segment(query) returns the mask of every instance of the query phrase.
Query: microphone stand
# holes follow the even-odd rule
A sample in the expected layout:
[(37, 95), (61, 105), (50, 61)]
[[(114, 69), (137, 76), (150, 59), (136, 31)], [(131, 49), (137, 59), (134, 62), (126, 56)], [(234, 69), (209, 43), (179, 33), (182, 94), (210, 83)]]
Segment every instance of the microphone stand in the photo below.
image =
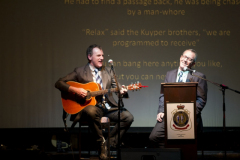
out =
[(111, 64), (111, 68), (113, 72), (114, 78), (116, 83), (118, 94), (118, 128), (119, 126), (118, 133), (118, 137), (117, 152), (117, 159), (120, 160), (121, 160), (120, 147), (120, 115), (122, 107), (124, 107), (123, 100), (122, 102), (122, 97), (120, 91), (120, 90), (116, 76), (115, 71), (113, 67), (113, 64)]
[(195, 75), (191, 72), (192, 75), (199, 78), (209, 82), (221, 88), (219, 89), (222, 91), (223, 101), (223, 126), (224, 142), (224, 159), (226, 159), (226, 143), (225, 145), (226, 141), (225, 139), (226, 135), (226, 128), (225, 117), (226, 119), (225, 114), (225, 110), (226, 112), (225, 105), (225, 90), (228, 89), (237, 93), (240, 94), (240, 91), (235, 90), (230, 88), (227, 86), (223, 84), (219, 84), (215, 82), (213, 82), (204, 78), (200, 77), (196, 75)]

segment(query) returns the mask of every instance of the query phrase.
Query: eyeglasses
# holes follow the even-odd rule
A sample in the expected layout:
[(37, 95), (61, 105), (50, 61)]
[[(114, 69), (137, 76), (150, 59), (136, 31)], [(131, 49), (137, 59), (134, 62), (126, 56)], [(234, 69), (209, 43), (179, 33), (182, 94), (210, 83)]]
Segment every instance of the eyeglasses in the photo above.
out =
[(186, 56), (187, 55), (182, 55), (183, 58), (189, 60), (187, 61), (193, 62), (195, 60), (193, 59), (192, 59)]

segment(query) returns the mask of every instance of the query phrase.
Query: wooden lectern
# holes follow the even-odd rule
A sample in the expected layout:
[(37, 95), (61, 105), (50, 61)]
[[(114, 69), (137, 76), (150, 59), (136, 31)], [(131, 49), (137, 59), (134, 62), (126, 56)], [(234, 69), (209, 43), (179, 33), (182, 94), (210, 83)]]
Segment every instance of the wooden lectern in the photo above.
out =
[(182, 156), (183, 160), (192, 160), (197, 159), (197, 134), (196, 128), (197, 130), (196, 123), (196, 102), (197, 90), (198, 82), (189, 82), (185, 83), (161, 83), (161, 93), (164, 94), (164, 106), (165, 114), (164, 118), (165, 122), (165, 148), (180, 148), (182, 152)]

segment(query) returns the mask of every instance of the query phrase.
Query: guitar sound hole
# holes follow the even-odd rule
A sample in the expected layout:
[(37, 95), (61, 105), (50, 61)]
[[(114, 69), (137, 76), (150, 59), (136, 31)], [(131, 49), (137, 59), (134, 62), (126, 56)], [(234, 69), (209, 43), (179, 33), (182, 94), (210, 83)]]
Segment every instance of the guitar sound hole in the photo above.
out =
[(82, 98), (78, 96), (76, 96), (76, 102), (82, 105), (85, 104), (86, 100), (86, 98)]

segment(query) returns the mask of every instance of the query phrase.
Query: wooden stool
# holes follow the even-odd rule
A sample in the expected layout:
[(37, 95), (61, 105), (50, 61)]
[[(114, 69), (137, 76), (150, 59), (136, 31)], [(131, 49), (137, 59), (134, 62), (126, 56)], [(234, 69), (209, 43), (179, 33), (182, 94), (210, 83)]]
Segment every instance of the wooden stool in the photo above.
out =
[(107, 145), (108, 155), (108, 159), (110, 159), (110, 140), (109, 142), (110, 137), (110, 119), (107, 117), (102, 117), (101, 120), (101, 125), (103, 130), (107, 129), (108, 135), (108, 141), (107, 142), (109, 143), (105, 144)]
[[(107, 117), (102, 117), (101, 120), (101, 125), (103, 130), (107, 129), (108, 135), (108, 139), (110, 138), (110, 119)], [(79, 143), (78, 141), (79, 145), (79, 160), (81, 160), (81, 126), (87, 126), (89, 125), (87, 121), (80, 121), (79, 124)], [(110, 144), (109, 139), (107, 145), (108, 153), (107, 153), (108, 155), (109, 160), (110, 158)], [(88, 151), (89, 157), (90, 155), (90, 146)], [(88, 126), (88, 132), (90, 132), (90, 128)]]

